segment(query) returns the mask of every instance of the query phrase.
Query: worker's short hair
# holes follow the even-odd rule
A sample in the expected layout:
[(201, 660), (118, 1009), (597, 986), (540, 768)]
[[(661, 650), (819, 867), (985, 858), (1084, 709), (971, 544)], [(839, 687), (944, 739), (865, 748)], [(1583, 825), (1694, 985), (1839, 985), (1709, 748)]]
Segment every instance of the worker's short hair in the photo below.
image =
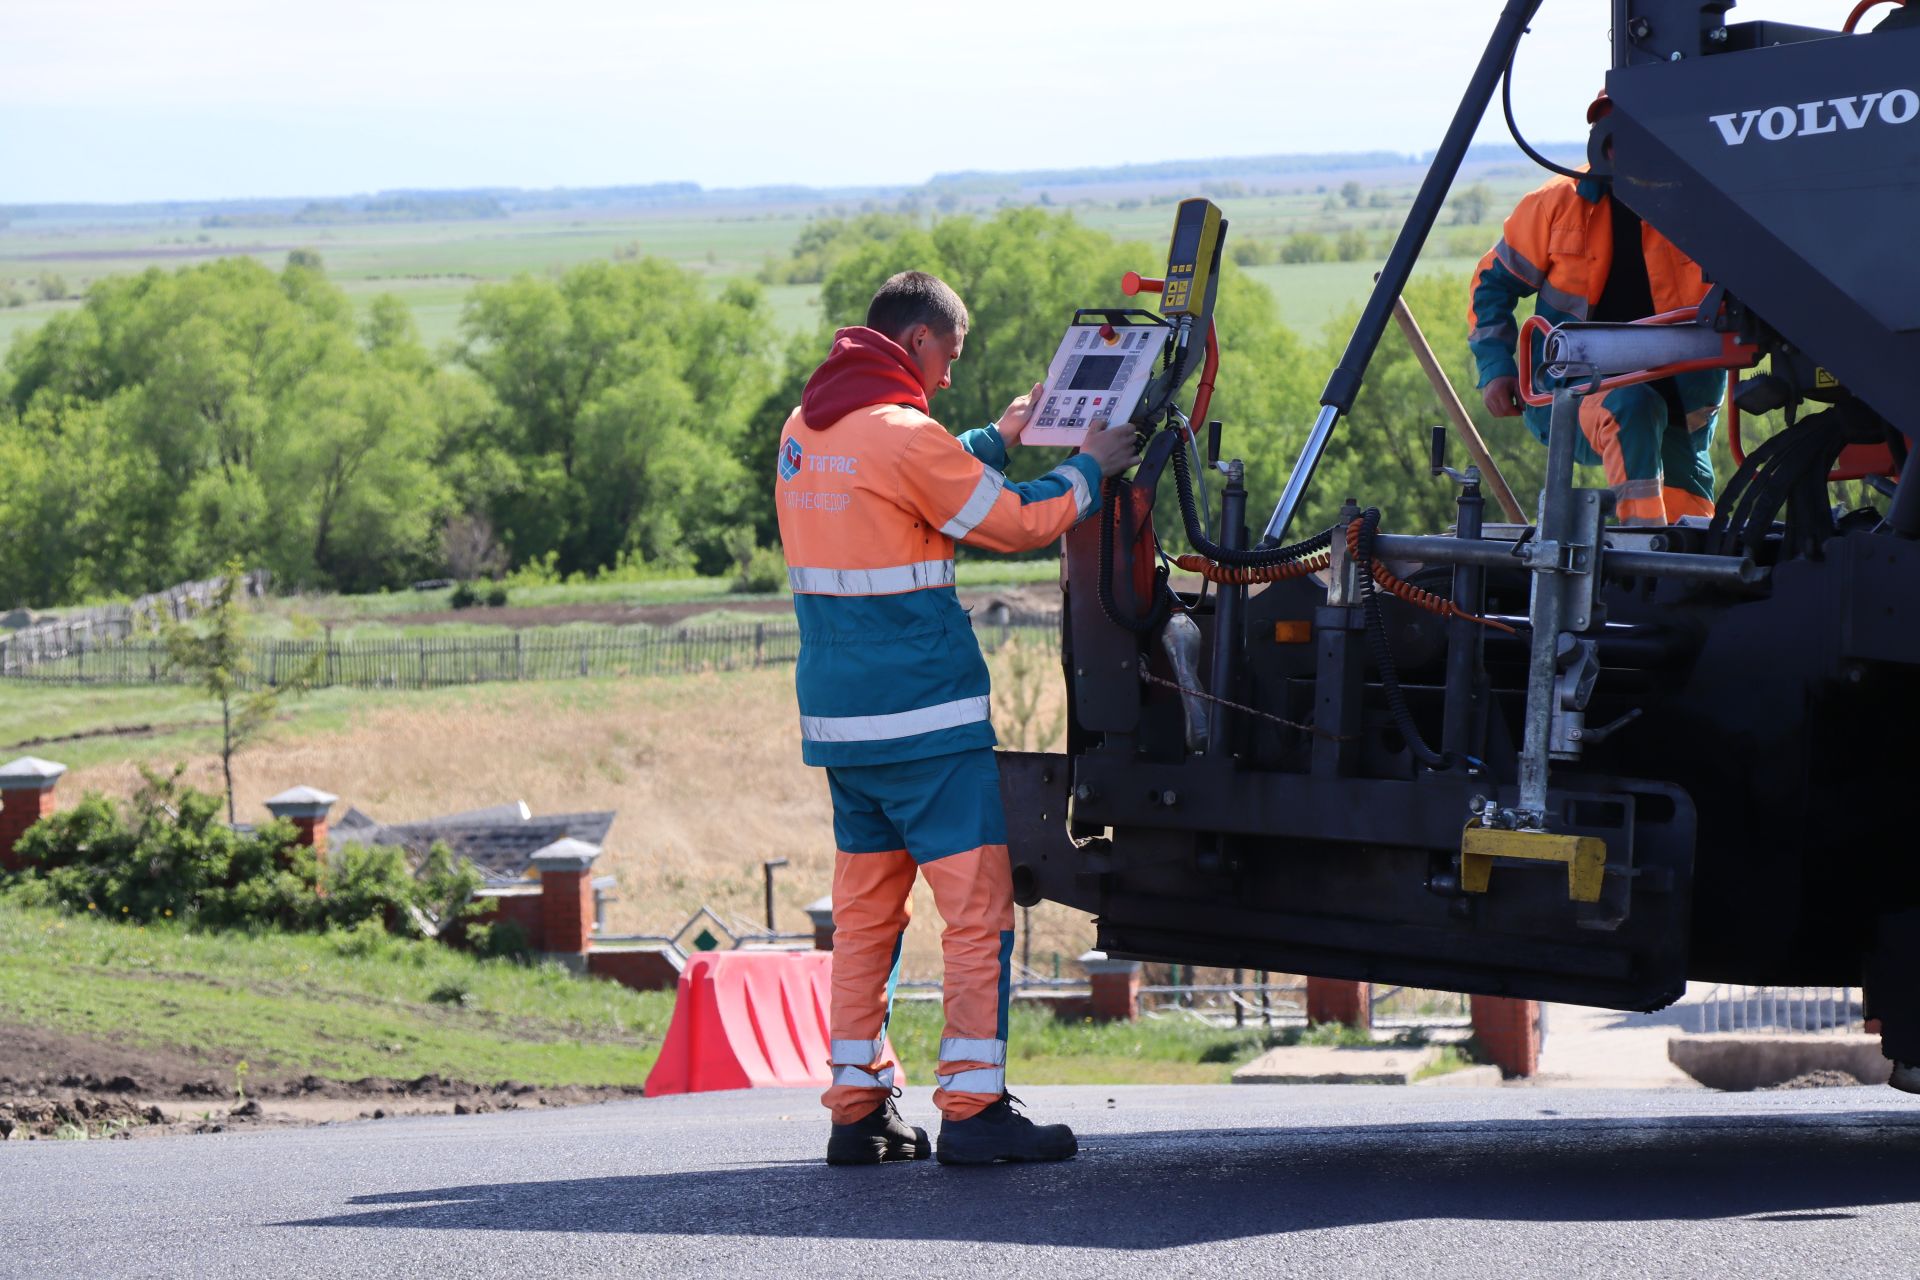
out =
[(925, 324), (944, 337), (965, 331), (969, 326), (967, 311), (957, 293), (942, 280), (926, 272), (909, 270), (893, 275), (877, 291), (868, 308), (866, 326), (898, 341), (919, 325)]

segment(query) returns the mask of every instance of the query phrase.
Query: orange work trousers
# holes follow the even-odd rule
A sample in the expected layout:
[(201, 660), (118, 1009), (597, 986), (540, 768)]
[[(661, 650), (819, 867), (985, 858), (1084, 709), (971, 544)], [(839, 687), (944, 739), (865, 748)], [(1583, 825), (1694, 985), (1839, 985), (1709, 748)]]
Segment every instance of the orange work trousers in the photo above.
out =
[(832, 1084), (822, 1098), (837, 1123), (851, 1123), (867, 1115), (893, 1088), (894, 1065), (885, 1055), (885, 1039), (916, 871), (926, 878), (943, 921), (944, 1026), (934, 1103), (948, 1120), (965, 1120), (999, 1098), (1006, 1090), (1007, 1025), (1013, 924), (1012, 884), (1007, 846), (1002, 843), (984, 845), (918, 863), (905, 849), (837, 854), (832, 895), (835, 925), (830, 1015)]

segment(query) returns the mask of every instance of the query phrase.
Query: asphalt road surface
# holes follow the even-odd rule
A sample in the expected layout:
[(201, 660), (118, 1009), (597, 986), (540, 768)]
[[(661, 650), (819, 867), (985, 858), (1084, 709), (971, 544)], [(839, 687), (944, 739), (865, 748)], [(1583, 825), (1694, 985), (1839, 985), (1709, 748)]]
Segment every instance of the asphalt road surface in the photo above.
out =
[[(1868, 1088), (1726, 1095), (1699, 1092), (1242, 1086), (1031, 1088), (1032, 1111), (1080, 1130), (1082, 1154), (1068, 1165), (947, 1169), (932, 1163), (829, 1170), (821, 1161), (826, 1122), (811, 1093), (790, 1090), (713, 1094), (551, 1111), (374, 1121), (309, 1129), (122, 1142), (41, 1142), (0, 1146), (0, 1276), (713, 1276), (942, 1277), (1287, 1275), (1496, 1276), (1903, 1276), (1920, 1270), (1920, 1099)], [(922, 1123), (933, 1114), (923, 1089), (903, 1101)]]

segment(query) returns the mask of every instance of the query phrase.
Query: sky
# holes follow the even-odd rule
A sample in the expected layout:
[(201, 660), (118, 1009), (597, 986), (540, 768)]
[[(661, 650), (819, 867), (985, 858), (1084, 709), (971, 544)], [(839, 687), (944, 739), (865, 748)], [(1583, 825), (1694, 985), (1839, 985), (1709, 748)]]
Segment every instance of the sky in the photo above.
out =
[[(1071, 167), (1204, 157), (1384, 149), (1420, 153), (1436, 147), (1502, 6), (1498, 0), (1100, 0), (955, 0), (884, 4), (868, 0), (324, 0), (0, 0), (0, 203), (355, 194), (386, 188), (595, 186), (693, 180), (707, 187), (794, 183), (815, 186), (914, 184), (951, 170)], [(1515, 66), (1515, 111), (1533, 141), (1582, 137), (1584, 108), (1608, 67), (1608, 0), (1547, 0)], [(1782, 18), (1837, 28), (1850, 0), (1745, 0), (1731, 19)], [(1480, 130), (1483, 142), (1507, 139), (1497, 104)]]

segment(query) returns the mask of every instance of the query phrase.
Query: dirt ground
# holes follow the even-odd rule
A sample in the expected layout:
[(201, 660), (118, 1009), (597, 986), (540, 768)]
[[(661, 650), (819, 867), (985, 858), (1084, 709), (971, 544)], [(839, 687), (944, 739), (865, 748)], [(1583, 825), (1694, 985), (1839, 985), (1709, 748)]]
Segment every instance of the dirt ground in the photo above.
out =
[(348, 1083), (311, 1076), (249, 1076), (244, 1100), (236, 1094), (225, 1062), (217, 1067), (181, 1050), (127, 1046), (43, 1029), (0, 1025), (0, 1142), (75, 1137), (110, 1138), (220, 1132), (418, 1114), (469, 1114), (534, 1107), (565, 1106), (639, 1095), (640, 1088), (541, 1087), (520, 1081), (470, 1082), (429, 1075), (410, 1080), (370, 1077)]

